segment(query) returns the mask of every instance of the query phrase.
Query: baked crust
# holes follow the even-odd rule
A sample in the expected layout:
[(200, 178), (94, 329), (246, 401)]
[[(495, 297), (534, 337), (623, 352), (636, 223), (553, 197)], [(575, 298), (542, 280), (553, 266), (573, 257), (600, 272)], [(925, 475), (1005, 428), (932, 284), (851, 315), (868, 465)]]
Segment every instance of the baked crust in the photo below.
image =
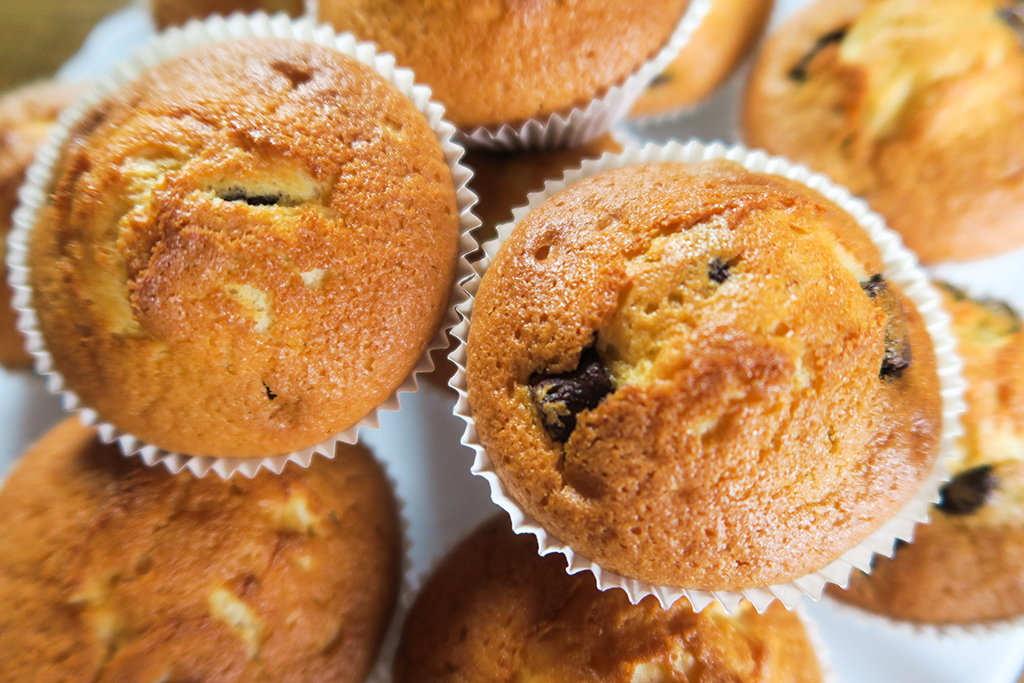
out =
[(383, 50), (394, 54), (399, 64), (414, 69), (418, 80), (430, 86), (436, 99), (445, 105), (448, 118), (459, 128), (513, 124), (582, 106), (623, 81), (658, 53), (667, 42), (690, 0), (652, 0), (640, 3), (611, 0), (526, 0), (514, 3), (497, 0), (444, 0), (428, 3), (409, 0), (319, 0), (319, 18), (341, 31), (350, 31), (363, 40), (372, 40)]
[(635, 104), (630, 115), (634, 117), (655, 116), (692, 107), (713, 93), (736, 69), (755, 45), (768, 23), (775, 0), (713, 0), (709, 12), (678, 56), (645, 90)]
[[(511, 496), (553, 536), (609, 571), (655, 584), (709, 590), (735, 590), (784, 582), (824, 567), (876, 530), (911, 498), (931, 471), (941, 427), (941, 408), (932, 343), (914, 306), (890, 283), (887, 288), (902, 304), (906, 322), (899, 332), (912, 348), (913, 360), (901, 375), (884, 377), (894, 318), (867, 284), (883, 268), (878, 251), (861, 228), (847, 213), (810, 189), (779, 177), (753, 173), (729, 161), (698, 164), (646, 164), (605, 171), (567, 188), (536, 209), (517, 226), (488, 269), (477, 293), (468, 343), (468, 396), (478, 436)], [(567, 439), (547, 430), (552, 412), (566, 414), (568, 405), (546, 404), (544, 382), (577, 368), (586, 349), (594, 350), (611, 382), (611, 393), (574, 415)]]
[(795, 15), (767, 41), (749, 81), (742, 117), (746, 143), (805, 163), (866, 198), (925, 263), (970, 259), (1000, 253), (1024, 244), (1024, 92), (1024, 52), (1019, 34), (996, 13), (1012, 4), (1001, 0), (820, 0)]
[(0, 492), (0, 628), (0, 682), (13, 683), (28, 680), (113, 683), (200, 680), (210, 683), (245, 680), (332, 681), (361, 682), (370, 668), (395, 603), (400, 570), (400, 543), (395, 498), (381, 468), (364, 448), (338, 444), (335, 460), (316, 458), (308, 470), (290, 465), (279, 475), (264, 471), (252, 479), (197, 478), (187, 472), (175, 476), (120, 455), (116, 446), (105, 446), (73, 416), (48, 433), (19, 463)]
[(515, 536), (504, 515), (487, 522), (447, 557), (425, 585), (407, 619), (395, 663), (396, 683), (437, 683), (448, 682), (503, 683), (507, 681), (580, 683), (598, 680), (613, 683), (635, 683), (639, 681), (684, 680), (693, 683), (724, 681), (771, 683), (820, 683), (820, 667), (799, 617), (776, 602), (761, 616), (746, 602), (730, 617), (715, 604), (696, 615), (684, 599), (664, 611), (652, 595), (632, 606), (622, 590), (598, 591), (590, 573), (567, 575), (563, 556), (539, 556), (532, 535)]
[(848, 591), (829, 586), (832, 597), (889, 617), (914, 622), (942, 624), (966, 624), (1007, 619), (1024, 615), (1024, 464), (1019, 457), (1024, 450), (1024, 335), (1018, 315), (999, 301), (974, 301), (955, 288), (944, 286), (944, 301), (953, 318), (952, 325), (965, 366), (967, 411), (963, 419), (965, 433), (957, 445), (958, 459), (953, 467), (954, 483), (981, 471), (991, 480), (974, 510), (948, 503), (932, 509), (932, 522), (915, 530), (913, 544), (900, 544), (893, 559), (876, 558), (871, 575), (854, 574)]
[(426, 119), (407, 98), (370, 69), (337, 52), (310, 44), (274, 39), (251, 39), (205, 46), (164, 63), (97, 106), (76, 126), (64, 151), (51, 201), (41, 212), (29, 243), (30, 282), (44, 340), (69, 388), (105, 420), (151, 444), (190, 455), (252, 457), (277, 455), (316, 444), (356, 423), (395, 391), (419, 360), (443, 319), (455, 271), (459, 222), (455, 191), (444, 153)]

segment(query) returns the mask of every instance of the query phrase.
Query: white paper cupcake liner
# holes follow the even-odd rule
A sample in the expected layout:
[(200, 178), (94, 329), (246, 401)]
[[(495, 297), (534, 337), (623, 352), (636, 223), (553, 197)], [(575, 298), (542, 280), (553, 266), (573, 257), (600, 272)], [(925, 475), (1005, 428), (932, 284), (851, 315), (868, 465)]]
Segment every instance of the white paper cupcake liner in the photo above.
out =
[(686, 45), (711, 8), (711, 0), (691, 0), (672, 35), (659, 52), (624, 81), (611, 87), (601, 95), (584, 106), (576, 107), (566, 112), (556, 112), (544, 118), (532, 119), (520, 123), (481, 127), (459, 132), (459, 139), (468, 146), (508, 150), (521, 150), (579, 146), (611, 129), (613, 125), (625, 119), (636, 100), (647, 86), (678, 54)]
[[(730, 613), (745, 597), (761, 612), (776, 598), (790, 609), (803, 594), (819, 600), (826, 583), (845, 586), (854, 567), (869, 573), (873, 554), (891, 555), (897, 539), (909, 540), (916, 524), (927, 522), (931, 504), (939, 500), (939, 485), (948, 479), (947, 460), (952, 456), (953, 442), (961, 433), (960, 417), (964, 411), (962, 365), (955, 353), (955, 341), (949, 330), (949, 319), (925, 271), (919, 265), (916, 256), (904, 247), (898, 235), (886, 227), (880, 215), (870, 210), (865, 202), (826, 178), (788, 160), (738, 146), (692, 141), (682, 144), (678, 142), (629, 149), (619, 155), (606, 154), (599, 160), (585, 162), (580, 170), (568, 172), (562, 181), (548, 182), (544, 190), (530, 196), (529, 204), (514, 211), (514, 220), (498, 228), (498, 238), (483, 245), (485, 257), (474, 265), (475, 275), (463, 285), (471, 299), (457, 307), (463, 319), (452, 333), (461, 343), (449, 356), (458, 368), (450, 384), (459, 394), (455, 413), (468, 423), (461, 441), (477, 453), (471, 471), (489, 482), (492, 501), (508, 512), (515, 532), (536, 535), (541, 554), (556, 552), (566, 555), (569, 573), (593, 571), (600, 589), (623, 588), (634, 604), (647, 595), (655, 595), (664, 606), (685, 597), (698, 612), (716, 599)], [(708, 591), (656, 585), (616, 575), (577, 553), (552, 536), (513, 499), (499, 479), (479, 439), (467, 398), (465, 345), (471, 320), (473, 300), (483, 274), (500, 246), (526, 214), (567, 185), (608, 169), (638, 163), (669, 161), (695, 163), (712, 159), (727, 159), (738, 163), (750, 170), (783, 176), (812, 188), (842, 207), (864, 228), (882, 253), (886, 279), (896, 283), (920, 311), (933, 342), (941, 388), (943, 426), (935, 467), (914, 497), (894, 516), (864, 540), (821, 569), (785, 583), (737, 591)]]
[[(13, 217), (13, 227), (8, 239), (9, 282), (16, 292), (12, 303), (19, 315), (18, 327), (27, 338), (26, 348), (34, 357), (36, 371), (45, 377), (49, 392), (60, 394), (66, 411), (78, 411), (85, 425), (97, 428), (104, 443), (117, 441), (126, 456), (138, 454), (146, 465), (162, 465), (174, 474), (186, 468), (198, 477), (213, 472), (224, 478), (237, 474), (252, 478), (262, 467), (278, 474), (288, 462), (307, 467), (316, 453), (333, 458), (335, 442), (355, 443), (362, 428), (379, 428), (379, 411), (399, 409), (399, 393), (417, 391), (416, 374), (433, 370), (432, 351), (448, 347), (446, 333), (459, 320), (454, 307), (467, 299), (459, 283), (473, 272), (465, 256), (478, 246), (469, 233), (480, 224), (471, 210), (477, 199), (467, 184), (473, 173), (459, 162), (465, 150), (454, 141), (455, 127), (443, 119), (444, 107), (432, 101), (430, 88), (415, 83), (412, 71), (396, 67), (393, 56), (378, 52), (372, 43), (358, 42), (352, 34), (335, 34), (328, 26), (317, 26), (308, 19), (293, 20), (282, 14), (271, 16), (259, 13), (248, 16), (212, 17), (202, 22), (192, 21), (179, 29), (169, 29), (101, 79), (60, 117), (26, 174), (26, 181), (19, 191), (20, 203)], [(38, 329), (27, 281), (27, 238), (41, 208), (46, 205), (62, 147), (73, 127), (93, 105), (141, 75), (144, 71), (191, 48), (215, 42), (255, 37), (274, 37), (309, 42), (337, 50), (374, 69), (411, 100), (426, 117), (444, 151), (456, 187), (460, 235), (458, 264), (445, 318), (414, 370), (393, 395), (354, 425), (320, 443), (279, 456), (253, 459), (200, 457), (171, 452), (145, 442), (104, 421), (71, 391), (56, 368)]]

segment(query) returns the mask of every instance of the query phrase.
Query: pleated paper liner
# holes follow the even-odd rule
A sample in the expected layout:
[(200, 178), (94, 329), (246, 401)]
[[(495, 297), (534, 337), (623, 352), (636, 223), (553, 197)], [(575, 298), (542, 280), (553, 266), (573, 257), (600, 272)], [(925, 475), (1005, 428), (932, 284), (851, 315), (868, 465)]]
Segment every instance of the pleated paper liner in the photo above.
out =
[[(620, 155), (605, 154), (600, 160), (585, 162), (580, 170), (567, 173), (562, 181), (548, 183), (544, 191), (532, 194), (528, 205), (516, 210), (514, 220), (498, 228), (498, 239), (483, 245), (485, 257), (474, 265), (475, 274), (464, 286), (471, 299), (457, 307), (463, 319), (452, 333), (461, 343), (450, 356), (458, 368), (451, 385), (460, 393), (455, 413), (467, 423), (461, 442), (476, 451), (472, 472), (488, 481), (492, 500), (509, 514), (516, 532), (536, 535), (541, 554), (557, 552), (567, 556), (568, 572), (593, 571), (600, 589), (623, 588), (633, 603), (654, 594), (665, 606), (685, 597), (698, 612), (715, 600), (730, 612), (745, 598), (761, 612), (775, 599), (791, 609), (803, 594), (819, 600), (826, 583), (845, 586), (854, 567), (869, 573), (874, 554), (891, 555), (897, 539), (910, 539), (916, 524), (927, 522), (930, 506), (939, 499), (939, 485), (948, 479), (947, 461), (952, 454), (953, 440), (961, 434), (960, 417), (964, 411), (962, 365), (955, 353), (955, 341), (949, 330), (949, 319), (925, 271), (919, 265), (916, 257), (866, 204), (824, 176), (785, 159), (738, 146), (692, 141), (630, 148)], [(736, 591), (707, 591), (669, 586), (659, 586), (617, 575), (578, 554), (550, 534), (512, 498), (499, 479), (486, 452), (479, 441), (467, 398), (465, 344), (471, 322), (473, 300), (484, 271), (516, 224), (534, 208), (566, 186), (607, 169), (638, 163), (667, 161), (694, 163), (712, 159), (729, 159), (750, 170), (783, 176), (812, 188), (845, 209), (865, 229), (882, 254), (886, 279), (898, 285), (920, 312), (933, 342), (941, 388), (943, 426), (936, 464), (923, 486), (891, 520), (825, 567), (785, 583)]]
[[(430, 352), (447, 346), (446, 332), (459, 320), (454, 306), (467, 300), (460, 283), (473, 272), (465, 257), (478, 246), (469, 233), (480, 224), (471, 210), (477, 199), (467, 185), (472, 172), (459, 162), (464, 150), (454, 139), (455, 128), (443, 118), (445, 108), (431, 99), (430, 88), (415, 83), (412, 71), (396, 67), (393, 56), (377, 52), (372, 44), (358, 41), (350, 34), (335, 34), (329, 27), (316, 25), (308, 19), (292, 20), (282, 14), (271, 16), (259, 13), (248, 16), (212, 17), (202, 22), (192, 21), (180, 29), (172, 29), (160, 35), (96, 84), (59, 118), (26, 174), (8, 243), (9, 280), (16, 293), (13, 304), (19, 315), (19, 329), (26, 335), (28, 351), (34, 356), (36, 371), (45, 376), (49, 392), (60, 393), (65, 410), (79, 412), (85, 425), (96, 427), (105, 443), (117, 441), (126, 456), (138, 454), (146, 465), (162, 465), (174, 474), (186, 468), (199, 477), (212, 472), (225, 478), (238, 474), (252, 478), (262, 467), (277, 473), (289, 462), (307, 467), (316, 453), (333, 458), (335, 442), (356, 443), (361, 428), (379, 428), (379, 411), (399, 409), (399, 393), (417, 391), (417, 374), (433, 370)], [(46, 205), (61, 150), (73, 127), (93, 105), (154, 66), (189, 49), (210, 43), (256, 37), (272, 37), (313, 43), (343, 52), (375, 70), (414, 103), (430, 124), (446, 156), (456, 188), (460, 230), (459, 259), (445, 319), (415, 368), (392, 396), (351, 427), (315, 445), (278, 456), (252, 459), (200, 457), (171, 452), (143, 441), (105, 421), (70, 389), (53, 363), (38, 328), (27, 283), (27, 238), (41, 208)]]

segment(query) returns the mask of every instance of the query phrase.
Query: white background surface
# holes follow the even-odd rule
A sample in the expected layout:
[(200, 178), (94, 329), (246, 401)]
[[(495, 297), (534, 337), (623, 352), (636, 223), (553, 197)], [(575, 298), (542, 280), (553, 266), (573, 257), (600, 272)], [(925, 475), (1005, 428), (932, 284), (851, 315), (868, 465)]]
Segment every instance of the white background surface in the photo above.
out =
[[(464, 424), (452, 415), (455, 393), (426, 385), (416, 395), (404, 395), (400, 412), (382, 414), (380, 429), (363, 432), (365, 441), (389, 464), (411, 524), (413, 575), (423, 573), (453, 544), (481, 521), (499, 510), (490, 503), (486, 483), (468, 474), (473, 452), (459, 444)], [(805, 603), (831, 650), (831, 659), (843, 683), (1014, 683), (1024, 667), (1024, 628), (984, 637), (937, 638), (915, 635), (833, 610), (828, 604)], [(0, 474), (1, 478), (24, 448), (62, 417), (59, 400), (47, 394), (41, 380), (26, 373), (0, 372)], [(71, 79), (100, 75), (146, 40), (152, 29), (143, 11), (133, 8), (110, 18), (95, 31), (80, 54), (62, 70), (62, 76)], [(741, 83), (738, 77), (697, 112), (673, 122), (637, 129), (636, 133), (658, 140), (695, 137), (737, 141), (734, 125)], [(1013, 254), (964, 265), (947, 265), (934, 270), (940, 275), (975, 292), (997, 295), (1024, 309), (1024, 249)], [(778, 0), (774, 24), (805, 0)]]

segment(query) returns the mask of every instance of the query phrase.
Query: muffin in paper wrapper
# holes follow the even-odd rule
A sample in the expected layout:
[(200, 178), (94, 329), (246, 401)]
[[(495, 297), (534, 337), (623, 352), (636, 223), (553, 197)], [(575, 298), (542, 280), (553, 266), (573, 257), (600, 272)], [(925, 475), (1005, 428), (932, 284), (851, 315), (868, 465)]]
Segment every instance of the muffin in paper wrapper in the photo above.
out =
[[(63, 113), (37, 154), (19, 194), (20, 202), (8, 240), (9, 280), (16, 293), (12, 303), (19, 315), (19, 328), (27, 338), (27, 349), (34, 357), (36, 371), (45, 376), (48, 390), (61, 395), (65, 410), (79, 412), (85, 425), (95, 426), (104, 442), (118, 441), (124, 455), (138, 454), (146, 465), (163, 465), (174, 474), (186, 468), (199, 477), (212, 471), (224, 478), (239, 474), (252, 478), (262, 467), (278, 473), (289, 462), (306, 467), (317, 453), (333, 458), (335, 442), (356, 443), (361, 428), (379, 428), (379, 411), (399, 409), (399, 393), (417, 390), (416, 374), (433, 370), (432, 351), (448, 347), (446, 333), (458, 320), (454, 305), (466, 301), (466, 295), (459, 283), (473, 272), (465, 256), (478, 247), (469, 232), (480, 224), (471, 210), (477, 199), (467, 185), (472, 172), (460, 163), (464, 150), (454, 139), (455, 128), (443, 118), (445, 108), (432, 100), (430, 88), (415, 83), (412, 71), (396, 67), (392, 55), (377, 52), (373, 44), (358, 41), (350, 34), (336, 34), (327, 26), (318, 26), (308, 19), (292, 20), (282, 13), (271, 17), (258, 12), (250, 16), (212, 17), (202, 22), (191, 21), (182, 28), (164, 32), (122, 64), (113, 73), (101, 79), (70, 108)], [(415, 368), (392, 395), (354, 425), (320, 443), (272, 458), (230, 458), (198, 457), (168, 451), (145, 442), (107, 422), (69, 390), (53, 362), (40, 333), (27, 284), (27, 239), (40, 209), (46, 205), (60, 153), (74, 126), (93, 105), (141, 75), (144, 71), (192, 48), (211, 43), (257, 37), (272, 37), (313, 43), (341, 52), (370, 67), (412, 101), (424, 115), (442, 147), (455, 184), (459, 223), (459, 259), (444, 319)]]
[[(498, 239), (484, 244), (485, 257), (474, 266), (476, 273), (464, 286), (471, 300), (457, 307), (464, 320), (452, 331), (461, 344), (449, 355), (458, 368), (450, 384), (460, 394), (455, 413), (467, 423), (461, 442), (475, 451), (472, 472), (488, 481), (492, 500), (509, 514), (515, 532), (535, 534), (541, 554), (561, 553), (567, 557), (568, 572), (593, 571), (600, 589), (622, 588), (634, 603), (649, 595), (655, 595), (666, 607), (685, 597), (697, 612), (716, 600), (730, 613), (745, 598), (760, 612), (776, 599), (791, 609), (804, 594), (817, 601), (827, 583), (845, 586), (854, 567), (869, 573), (874, 553), (891, 556), (897, 539), (910, 539), (916, 524), (928, 522), (930, 505), (939, 500), (939, 485), (948, 479), (947, 460), (952, 456), (954, 440), (961, 434), (960, 416), (964, 413), (962, 364), (955, 352), (955, 341), (949, 329), (949, 318), (925, 271), (921, 268), (915, 255), (904, 247), (900, 239), (868, 205), (822, 175), (787, 160), (759, 151), (718, 143), (706, 144), (694, 141), (631, 148), (619, 155), (607, 154), (598, 160), (585, 162), (580, 170), (568, 172), (561, 182), (548, 182), (544, 190), (530, 196), (528, 205), (516, 210), (514, 220), (498, 228)], [(466, 343), (471, 322), (473, 299), (488, 265), (515, 226), (533, 209), (568, 185), (605, 170), (633, 164), (665, 161), (694, 163), (714, 159), (728, 159), (752, 171), (783, 176), (814, 189), (848, 212), (866, 231), (881, 253), (885, 278), (897, 284), (918, 309), (933, 343), (941, 389), (942, 411), (942, 431), (935, 464), (925, 483), (900, 512), (858, 544), (823, 568), (782, 584), (731, 591), (710, 591), (655, 585), (616, 574), (580, 555), (551, 535), (514, 500), (501, 482), (478, 437), (467, 394), (466, 373)]]

